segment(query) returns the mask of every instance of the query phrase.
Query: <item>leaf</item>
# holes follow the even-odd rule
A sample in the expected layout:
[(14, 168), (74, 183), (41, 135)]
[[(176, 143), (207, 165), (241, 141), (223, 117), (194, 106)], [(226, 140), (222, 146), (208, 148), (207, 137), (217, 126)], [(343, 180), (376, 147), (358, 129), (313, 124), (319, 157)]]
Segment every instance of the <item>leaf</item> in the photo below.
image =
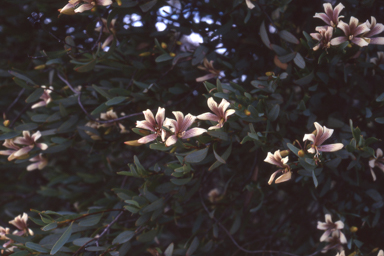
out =
[(186, 253), (186, 256), (190, 256), (191, 255), (196, 251), (199, 245), (199, 241), (197, 237), (195, 237), (191, 243), (191, 244), (188, 249)]
[(31, 103), (36, 101), (41, 97), (44, 92), (44, 89), (42, 88), (37, 88), (33, 93), (29, 95), (25, 101), (27, 102), (25, 103)]
[(26, 242), (25, 245), (27, 247), (38, 252), (47, 253), (49, 252), (49, 250), (38, 244), (31, 242)]
[(184, 185), (188, 183), (189, 183), (192, 178), (191, 176), (190, 178), (180, 179), (171, 179), (170, 181), (174, 184), (179, 186)]
[(279, 32), (279, 36), (284, 40), (291, 43), (295, 44), (299, 44), (299, 40), (291, 33), (285, 30), (283, 30)]
[(75, 71), (80, 72), (88, 72), (94, 69), (95, 65), (96, 65), (97, 61), (98, 60), (94, 59), (84, 65), (77, 67), (74, 68)]
[(271, 44), (266, 30), (264, 21), (263, 21), (260, 27), (260, 35), (263, 43), (270, 49), (271, 49)]
[(162, 62), (167, 61), (173, 59), (173, 58), (169, 53), (165, 53), (159, 56), (155, 59), (155, 62)]
[(111, 100), (112, 96), (101, 88), (101, 87), (94, 85), (91, 86), (100, 94), (109, 100), (110, 98)]
[(57, 222), (53, 222), (51, 223), (50, 223), (47, 225), (41, 228), (43, 231), (48, 231), (56, 228), (57, 226)]
[(205, 46), (201, 45), (195, 50), (192, 61), (192, 65), (194, 66), (198, 64), (203, 60), (206, 55), (208, 51), (208, 48)]
[(293, 82), (298, 85), (304, 85), (308, 84), (313, 80), (314, 76), (314, 72), (312, 71), (311, 73), (304, 77), (297, 80), (294, 80)]
[(79, 226), (93, 226), (97, 224), (100, 220), (103, 214), (101, 212), (100, 214), (90, 215), (84, 218), (79, 222)]
[(34, 123), (26, 123), (19, 125), (14, 128), (17, 131), (29, 131), (34, 130), (39, 127), (38, 126), (38, 125)]
[(315, 187), (319, 186), (318, 185), (318, 182), (316, 176), (315, 177), (315, 172), (313, 169), (312, 174), (312, 176)]
[(32, 254), (28, 251), (19, 251), (14, 253), (10, 254), (13, 256), (24, 256)]
[(277, 104), (269, 111), (268, 115), (268, 119), (271, 121), (275, 121), (277, 118), (279, 114), (280, 109), (280, 105), (278, 104)]
[[(82, 238), (75, 239), (73, 242), (74, 245), (78, 246), (82, 246), (94, 238), (86, 237), (80, 237)], [(90, 245), (96, 242), (97, 241), (93, 242), (92, 242), (87, 245)]]
[(104, 105), (111, 106), (119, 104), (127, 99), (127, 97), (121, 96), (117, 96), (119, 97), (115, 97), (111, 99), (104, 103), (106, 104)]
[(11, 139), (15, 137), (20, 135), (20, 132), (13, 131), (11, 132), (0, 135), (0, 141), (7, 139)]
[(50, 252), (50, 255), (53, 255), (57, 253), (68, 240), (70, 237), (72, 233), (72, 227), (73, 223), (72, 221), (70, 225), (67, 229), (62, 235), (56, 242), (52, 248)]
[(375, 120), (377, 123), (384, 124), (384, 117), (378, 117), (380, 118), (375, 118)]
[(125, 231), (121, 233), (116, 237), (114, 239), (112, 242), (112, 244), (122, 244), (127, 242), (132, 239), (135, 235), (135, 232), (133, 231)]
[(57, 132), (64, 132), (68, 131), (68, 129), (75, 125), (77, 122), (79, 118), (77, 115), (73, 115), (75, 116), (70, 116), (68, 120), (63, 123), (57, 130)]
[(152, 0), (144, 4), (140, 5), (141, 10), (144, 12), (146, 12), (150, 10), (157, 2), (157, 0)]
[(222, 162), (220, 163), (226, 164), (226, 161), (219, 156), (213, 148), (214, 155), (217, 161)]
[(366, 194), (370, 196), (374, 201), (378, 202), (383, 200), (382, 196), (380, 194), (377, 190), (373, 189), (370, 189), (366, 191)]
[(205, 156), (206, 158), (208, 152), (209, 146), (205, 148), (200, 150), (194, 151), (191, 153), (187, 154), (184, 160), (189, 163), (198, 163), (205, 159)]
[(380, 102), (384, 101), (384, 93), (381, 94), (381, 95), (376, 98), (377, 103), (378, 102)]
[(289, 52), (285, 49), (277, 45), (273, 44), (271, 44), (272, 49), (276, 52), (276, 54), (280, 56), (283, 55), (287, 55)]
[(159, 208), (163, 207), (164, 203), (164, 199), (162, 198), (159, 199), (153, 202), (147, 206), (143, 208), (143, 211), (144, 213), (153, 211), (158, 209)]
[(297, 53), (295, 52), (291, 52), (293, 53), (286, 54), (288, 55), (280, 56), (278, 58), (282, 63), (286, 63), (290, 61), (295, 58), (295, 57)]
[(207, 134), (220, 139), (223, 140), (228, 140), (228, 134), (226, 132), (214, 130), (209, 130), (211, 131), (207, 132)]
[(24, 75), (21, 74), (11, 70), (7, 71), (14, 76), (28, 83), (34, 85), (38, 85), (34, 82), (29, 78)]
[(142, 234), (139, 236), (137, 238), (138, 241), (144, 243), (154, 241), (152, 240), (156, 237), (157, 233), (157, 230), (151, 230), (147, 232)]
[(100, 105), (95, 109), (91, 112), (91, 115), (96, 115), (102, 113), (100, 112), (104, 112), (107, 111), (108, 107), (105, 103), (103, 103)]
[(297, 53), (294, 59), (294, 62), (298, 67), (302, 69), (305, 68), (306, 65), (304, 60), (300, 53)]
[(287, 146), (296, 156), (300, 156), (298, 155), (299, 149), (292, 144), (288, 143), (287, 142)]
[(164, 256), (172, 256), (173, 254), (174, 247), (174, 243), (171, 243), (164, 252)]

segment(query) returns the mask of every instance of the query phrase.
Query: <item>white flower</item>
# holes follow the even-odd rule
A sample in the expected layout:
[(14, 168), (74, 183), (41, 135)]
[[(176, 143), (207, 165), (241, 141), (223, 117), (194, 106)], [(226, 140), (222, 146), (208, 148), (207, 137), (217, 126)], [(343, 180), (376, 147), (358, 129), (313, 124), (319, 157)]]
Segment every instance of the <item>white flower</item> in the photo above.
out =
[(37, 169), (41, 170), (46, 166), (48, 162), (46, 158), (43, 157), (41, 153), (40, 154), (28, 160), (35, 163), (33, 163), (27, 166), (27, 171), (31, 171)]
[(145, 120), (136, 122), (136, 127), (148, 130), (152, 132), (154, 132), (153, 133), (143, 137), (137, 141), (139, 142), (137, 143), (145, 144), (154, 140), (160, 135), (163, 141), (165, 140), (166, 131), (162, 128), (165, 117), (165, 109), (160, 107), (158, 107), (158, 112), (157, 110), (156, 119), (153, 115), (152, 111), (148, 109), (144, 111), (143, 110), (144, 117), (145, 115)]
[(24, 215), (18, 215), (18, 216), (14, 218), (14, 220), (8, 222), (13, 225), (19, 229), (19, 231), (15, 232), (15, 234), (20, 236), (24, 234), (28, 231), (28, 233), (32, 236), (34, 235), (33, 231), (30, 229), (28, 227), (27, 223), (28, 219), (28, 215), (25, 213), (22, 214)]
[(210, 97), (207, 102), (208, 107), (209, 107), (214, 114), (208, 112), (197, 116), (198, 119), (203, 120), (208, 120), (218, 122), (218, 124), (214, 126), (209, 127), (208, 130), (217, 129), (222, 128), (224, 123), (227, 121), (228, 117), (229, 116), (235, 113), (235, 110), (231, 109), (227, 109), (230, 105), (230, 103), (224, 99), (223, 98), (221, 102), (219, 105), (214, 101), (212, 97)]
[(20, 149), (16, 152), (15, 151), (14, 156), (19, 157), (27, 154), (36, 146), (42, 150), (46, 150), (48, 148), (47, 144), (43, 143), (36, 143), (36, 142), (41, 136), (40, 130), (31, 135), (29, 131), (23, 131), (23, 137), (18, 137), (14, 139), (14, 143), (27, 146)]
[(44, 91), (43, 93), (40, 97), (40, 99), (43, 101), (40, 101), (31, 106), (31, 110), (32, 109), (45, 106), (49, 104), (52, 100), (51, 96), (50, 98), (51, 89), (44, 89)]
[(377, 148), (376, 153), (376, 157), (373, 159), (369, 160), (369, 164), (371, 173), (374, 181), (376, 180), (376, 176), (374, 172), (373, 173), (373, 168), (376, 167), (380, 168), (384, 173), (384, 164), (383, 151), (379, 148)]
[(280, 151), (281, 150), (277, 150), (274, 154), (268, 152), (268, 154), (264, 161), (277, 166), (281, 168), (273, 173), (270, 177), (268, 183), (270, 186), (273, 182), (277, 174), (282, 173), (282, 175), (275, 180), (275, 183), (281, 183), (290, 180), (291, 178), (292, 173), (290, 169), (289, 165), (285, 164), (288, 162), (288, 155), (284, 158), (282, 158)]
[[(331, 216), (330, 214), (326, 214), (325, 217), (325, 222), (322, 222), (318, 221), (317, 228), (317, 229), (321, 230), (325, 230), (324, 234), (320, 237), (320, 240), (321, 242), (326, 240), (332, 232), (339, 230), (342, 230), (344, 228), (344, 224), (341, 220), (337, 221), (334, 223), (333, 224)], [(344, 234), (340, 231), (340, 240), (342, 241), (346, 241)]]

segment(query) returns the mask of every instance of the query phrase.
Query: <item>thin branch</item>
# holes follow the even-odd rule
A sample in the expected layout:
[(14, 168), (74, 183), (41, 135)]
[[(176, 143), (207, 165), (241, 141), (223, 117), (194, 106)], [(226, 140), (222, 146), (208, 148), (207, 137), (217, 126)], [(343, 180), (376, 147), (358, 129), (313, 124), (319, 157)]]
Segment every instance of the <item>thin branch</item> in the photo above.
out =
[(80, 92), (74, 89), (70, 83), (65, 79), (61, 76), (59, 72), (57, 72), (57, 74), (61, 81), (62, 80), (72, 91), (73, 92), (77, 95), (78, 94), (80, 94)]
[(32, 103), (30, 103), (26, 105), (19, 113), (11, 123), (9, 126), (11, 128), (12, 128), (15, 122), (20, 118), (23, 113), (24, 113), (31, 107)]
[(25, 89), (24, 87), (19, 93), (15, 100), (9, 105), (5, 112), (5, 115), (7, 115), (7, 114), (11, 109), (18, 101), (23, 93), (24, 93)]
[[(96, 212), (84, 214), (81, 216), (73, 219), (69, 219), (64, 221), (57, 222), (58, 225), (66, 223), (71, 222), (87, 217), (91, 215), (96, 215), (102, 213), (116, 211), (127, 211), (124, 209), (110, 209), (108, 210), (107, 210)], [(44, 213), (43, 211), (42, 213)]]
[(107, 232), (110, 228), (119, 218), (124, 212), (125, 211), (121, 211), (112, 222), (108, 224), (106, 228), (105, 228), (101, 234), (94, 238), (89, 241), (79, 248), (73, 255), (74, 256), (75, 256), (86, 247), (86, 245), (94, 241), (98, 242), (100, 238), (107, 233)]
[(101, 39), (102, 33), (103, 35), (104, 24), (101, 18), (99, 16), (99, 21), (101, 25), (101, 27), (100, 32), (98, 38), (95, 42), (92, 48), (90, 49), (93, 51), (99, 43)]

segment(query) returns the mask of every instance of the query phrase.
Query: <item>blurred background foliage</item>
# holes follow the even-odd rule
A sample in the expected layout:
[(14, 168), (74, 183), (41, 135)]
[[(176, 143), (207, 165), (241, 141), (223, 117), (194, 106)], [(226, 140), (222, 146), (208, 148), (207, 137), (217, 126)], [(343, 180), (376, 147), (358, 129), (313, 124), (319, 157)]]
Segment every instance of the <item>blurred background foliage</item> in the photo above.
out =
[[(95, 255), (81, 247), (87, 240), (80, 239), (100, 234), (109, 223), (113, 224), (92, 251), (114, 255), (168, 255), (246, 255), (241, 249), (288, 252), (297, 255), (309, 255), (322, 249), (326, 244), (318, 242), (322, 232), (316, 229), (317, 221), (324, 221), (324, 214), (331, 213), (334, 220), (341, 219), (345, 224), (344, 232), (348, 240), (344, 250), (367, 256), (384, 241), (383, 203), (383, 173), (375, 169), (377, 180), (373, 183), (368, 164), (378, 146), (382, 148), (384, 107), (383, 67), (369, 62), (384, 46), (331, 48), (327, 54), (311, 51), (311, 42), (302, 33), (313, 33), (316, 26), (324, 25), (321, 20), (312, 18), (316, 12), (323, 12), (322, 0), (266, 0), (252, 1), (257, 6), (251, 11), (243, 0), (167, 1), (124, 0), (71, 16), (58, 14), (67, 1), (34, 0), (3, 0), (0, 10), (0, 107), (4, 121), (9, 120), (10, 124), (1, 126), (1, 140), (18, 136), (23, 130), (40, 131), (49, 148), (43, 152), (49, 163), (44, 169), (27, 172), (28, 158), (10, 162), (4, 157), (0, 157), (0, 226), (9, 226), (8, 221), (25, 211), (35, 220), (28, 223), (36, 235), (17, 242), (29, 245), (18, 248), (23, 252), (51, 253), (55, 243), (68, 229), (69, 219), (75, 219), (70, 236), (55, 255), (69, 255), (80, 249), (79, 255)], [(219, 133), (210, 133), (170, 149), (160, 144), (135, 147), (124, 145), (124, 141), (136, 140), (141, 137), (133, 131), (136, 121), (144, 119), (141, 111), (165, 106), (168, 118), (173, 110), (196, 115), (209, 111), (205, 101), (211, 97), (228, 99), (236, 113)], [(333, 154), (325, 154), (318, 166), (303, 167), (293, 152), (288, 156), (297, 166), (291, 181), (270, 186), (266, 183), (274, 169), (263, 161), (269, 151), (288, 149), (287, 143), (301, 142), (304, 134), (313, 132), (315, 120), (335, 130), (330, 142), (342, 142), (346, 148)], [(342, 14), (346, 23), (352, 15), (363, 22), (373, 16), (380, 22), (384, 22), (384, 0), (345, 0)], [(85, 125), (112, 108), (123, 119), (94, 128)], [(42, 93), (41, 85), (52, 86), (52, 101), (46, 107), (31, 109)], [(201, 159), (187, 161), (185, 155), (195, 148), (199, 153), (208, 148)], [(82, 223), (82, 214), (103, 211), (88, 223)], [(263, 26), (273, 49), (266, 46), (261, 30)], [(212, 74), (207, 83), (196, 82), (197, 78)], [(101, 45), (112, 34), (114, 40), (102, 50)], [(288, 31), (294, 38), (288, 41), (280, 31)], [(213, 62), (213, 67), (204, 66), (204, 58)], [(40, 213), (47, 210), (56, 211), (61, 215)], [(197, 124), (206, 128), (208, 123), (202, 121)], [(357, 232), (349, 231), (352, 226), (359, 227)], [(40, 150), (34, 149), (29, 156), (34, 156)], [(52, 224), (45, 232), (39, 228)], [(94, 30), (101, 25), (102, 33)], [(83, 111), (78, 104), (79, 99), (84, 107)], [(327, 255), (336, 255), (332, 249)]]

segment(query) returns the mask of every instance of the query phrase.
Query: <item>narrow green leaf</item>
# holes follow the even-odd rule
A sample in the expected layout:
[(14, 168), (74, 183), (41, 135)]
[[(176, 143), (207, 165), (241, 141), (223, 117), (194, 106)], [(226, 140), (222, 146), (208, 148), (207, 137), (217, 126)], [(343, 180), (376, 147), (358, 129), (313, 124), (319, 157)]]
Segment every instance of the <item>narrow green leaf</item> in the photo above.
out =
[(38, 128), (38, 125), (34, 123), (25, 123), (20, 125), (19, 125), (14, 128), (17, 131), (29, 131), (34, 130)]
[(313, 169), (312, 174), (312, 176), (315, 187), (319, 186), (318, 185), (318, 182), (316, 176), (315, 177), (315, 172)]
[(24, 75), (23, 75), (12, 70), (7, 71), (14, 76), (32, 85), (36, 85), (36, 83), (34, 82), (29, 78)]
[(171, 179), (170, 181), (174, 184), (179, 186), (184, 185), (188, 183), (189, 183), (192, 178), (191, 176), (190, 178), (180, 179)]
[(114, 239), (112, 242), (112, 244), (122, 244), (129, 241), (130, 240), (135, 236), (135, 232), (133, 231), (125, 231), (121, 233), (116, 237)]
[(111, 99), (104, 103), (108, 106), (111, 106), (116, 105), (126, 100), (128, 98), (123, 96), (117, 96), (119, 97), (115, 97)]
[(155, 62), (162, 62), (167, 61), (173, 59), (173, 58), (169, 53), (165, 53), (159, 56), (155, 59)]
[(289, 143), (287, 143), (287, 147), (297, 156), (299, 156), (298, 153), (300, 149)]
[(297, 54), (296, 52), (291, 52), (293, 53), (286, 54), (288, 55), (280, 56), (278, 58), (282, 63), (286, 63), (292, 60), (293, 59), (294, 59)]
[(260, 35), (263, 43), (270, 49), (271, 49), (271, 44), (266, 30), (264, 21), (263, 21), (260, 27)]
[(50, 252), (50, 255), (53, 255), (57, 253), (68, 240), (72, 233), (72, 227), (73, 223), (72, 221), (70, 225), (67, 229), (62, 235), (56, 242), (52, 248)]
[(157, 0), (152, 0), (144, 4), (140, 5), (141, 10), (144, 12), (146, 12), (150, 10), (157, 2)]
[(299, 40), (291, 33), (285, 30), (283, 30), (279, 32), (279, 36), (284, 40), (291, 43), (295, 44), (299, 44)]
[(95, 109), (91, 112), (91, 115), (96, 115), (101, 113), (102, 112), (107, 112), (105, 111), (109, 108), (108, 107), (105, 103), (103, 103), (100, 105)]
[(220, 157), (220, 154), (219, 156), (213, 148), (214, 155), (217, 161), (222, 162), (220, 163), (226, 164), (226, 161)]
[(277, 45), (273, 44), (271, 44), (272, 49), (276, 52), (277, 55), (281, 56), (282, 55), (286, 55), (290, 53), (285, 49)]
[(300, 68), (302, 69), (305, 68), (306, 65), (304, 59), (301, 55), (300, 53), (297, 53), (294, 59), (294, 63)]
[(268, 119), (271, 121), (275, 121), (277, 118), (279, 114), (280, 110), (280, 106), (281, 105), (277, 104), (269, 111), (268, 115)]
[(36, 101), (41, 97), (44, 92), (44, 89), (42, 88), (37, 88), (34, 92), (29, 95), (25, 101), (27, 102), (25, 103), (31, 103)]
[(186, 256), (189, 256), (193, 254), (197, 249), (199, 245), (199, 241), (197, 237), (195, 237), (192, 242), (190, 246), (187, 251)]
[(95, 65), (96, 65), (97, 61), (98, 60), (94, 59), (84, 65), (77, 67), (74, 68), (75, 71), (80, 72), (88, 72), (94, 69)]
[(375, 118), (375, 120), (377, 123), (384, 124), (384, 117), (378, 117), (380, 118)]
[(174, 247), (174, 243), (171, 243), (164, 252), (164, 256), (172, 256), (173, 254)]
[(297, 80), (294, 80), (293, 82), (298, 85), (304, 85), (308, 84), (313, 80), (314, 76), (314, 72), (312, 71), (311, 73), (306, 76), (301, 78)]
[(27, 247), (38, 252), (47, 253), (49, 252), (49, 250), (38, 244), (31, 242), (26, 242), (25, 245)]
[(15, 137), (20, 135), (20, 132), (15, 131), (11, 131), (13, 132), (10, 132), (0, 135), (0, 141), (7, 139), (11, 139)]
[(112, 96), (101, 88), (101, 87), (94, 85), (91, 86), (96, 90), (94, 91), (96, 91), (101, 95), (109, 100), (110, 98), (111, 100)]
[(57, 227), (57, 223), (55, 222), (51, 222), (53, 223), (50, 223), (47, 225), (41, 228), (43, 231), (48, 231), (56, 228)]
[(198, 163), (205, 159), (205, 158), (207, 155), (209, 147), (207, 147), (205, 148), (200, 150), (194, 151), (191, 153), (187, 155), (186, 154), (185, 160), (186, 162), (193, 163)]
[(103, 214), (101, 212), (100, 214), (90, 215), (84, 218), (79, 222), (79, 226), (93, 226), (97, 224), (100, 220)]

